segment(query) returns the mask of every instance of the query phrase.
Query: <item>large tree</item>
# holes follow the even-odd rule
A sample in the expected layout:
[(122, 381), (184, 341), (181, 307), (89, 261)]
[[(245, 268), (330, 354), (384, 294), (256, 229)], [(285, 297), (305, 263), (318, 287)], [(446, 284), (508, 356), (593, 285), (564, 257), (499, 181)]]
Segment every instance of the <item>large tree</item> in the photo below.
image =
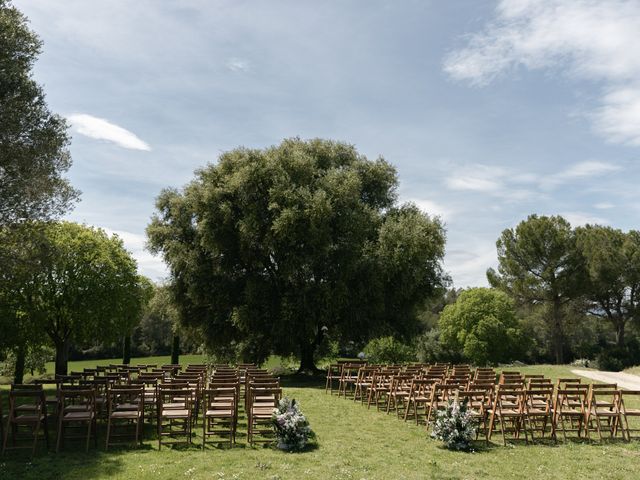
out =
[(620, 230), (604, 226), (588, 226), (576, 229), (578, 249), (583, 258), (587, 275), (584, 284), (584, 292), (590, 314), (601, 317), (609, 321), (615, 330), (617, 346), (624, 347), (626, 325), (640, 314), (640, 232), (636, 231), (625, 233)]
[[(1, 286), (9, 289), (6, 296), (12, 298), (18, 322), (11, 328), (33, 342), (42, 341), (47, 335), (56, 349), (55, 370), (57, 374), (66, 374), (70, 346), (72, 342), (84, 342), (97, 339), (111, 341), (122, 338), (122, 333), (130, 330), (132, 312), (139, 312), (144, 296), (140, 291), (143, 283), (138, 275), (135, 261), (124, 248), (120, 239), (115, 236), (109, 237), (104, 231), (69, 222), (46, 222), (33, 227), (38, 239), (19, 251), (28, 255), (32, 268), (3, 269)], [(12, 235), (12, 230), (5, 228), (4, 235)]]
[(12, 350), (16, 360), (14, 376), (14, 383), (22, 383), (24, 374), (26, 357), (29, 350), (37, 349), (46, 341), (46, 337), (40, 333), (43, 319), (41, 313), (32, 307), (37, 300), (37, 272), (43, 261), (42, 252), (43, 234), (41, 225), (30, 222), (23, 222), (0, 227), (0, 298), (0, 350)]
[(366, 339), (373, 334), (408, 335), (416, 326), (416, 307), (441, 286), (443, 279), (441, 268), (445, 239), (443, 228), (438, 219), (429, 217), (411, 205), (397, 206), (397, 179), (395, 169), (382, 158), (371, 162), (349, 145), (323, 140), (290, 139), (265, 150), (239, 148), (221, 155), (218, 162), (197, 172), (196, 177), (184, 190), (163, 190), (157, 201), (157, 212), (147, 230), (153, 252), (161, 252), (170, 267), (172, 291), (184, 322), (202, 330), (210, 346), (226, 347), (235, 341), (251, 358), (259, 360), (271, 353), (299, 355), (302, 369), (314, 370), (314, 354), (326, 331), (334, 338)]
[(72, 166), (68, 147), (70, 139), (67, 133), (67, 124), (63, 118), (49, 111), (42, 88), (32, 79), (32, 67), (40, 52), (42, 44), (34, 32), (28, 28), (26, 18), (6, 0), (0, 0), (0, 226), (26, 220), (45, 219), (57, 216), (68, 210), (79, 195), (62, 175)]
[(522, 338), (513, 302), (506, 293), (491, 288), (474, 288), (462, 292), (454, 303), (445, 306), (439, 318), (440, 342), (447, 349), (459, 352), (468, 360), (479, 366), (491, 363), (507, 362), (516, 359), (521, 352)]
[(553, 343), (553, 350), (556, 363), (563, 364), (565, 347), (564, 328), (564, 313), (568, 303), (579, 297), (583, 275), (582, 264), (576, 249), (575, 233), (568, 222), (560, 216), (543, 216), (531, 215), (515, 228), (504, 230), (497, 242), (498, 259), (499, 263), (498, 270), (489, 269), (487, 273), (490, 284), (507, 292), (522, 304), (541, 305), (546, 309), (546, 319)]

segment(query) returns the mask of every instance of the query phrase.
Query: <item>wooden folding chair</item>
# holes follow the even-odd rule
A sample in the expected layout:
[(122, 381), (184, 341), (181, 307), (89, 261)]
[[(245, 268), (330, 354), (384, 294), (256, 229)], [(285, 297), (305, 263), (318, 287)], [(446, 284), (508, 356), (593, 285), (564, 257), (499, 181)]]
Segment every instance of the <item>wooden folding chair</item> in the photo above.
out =
[[(621, 404), (621, 396), (616, 384), (591, 384), (589, 389), (586, 412), (585, 429), (586, 437), (589, 438), (590, 425), (593, 421), (601, 441), (603, 440), (602, 431), (604, 426), (609, 432), (612, 439), (618, 434), (618, 428), (622, 425)], [(619, 428), (623, 438), (625, 438), (625, 433), (623, 428)]]
[(376, 408), (379, 412), (380, 408), (380, 400), (387, 401), (386, 397), (389, 392), (391, 381), (391, 377), (395, 374), (385, 369), (374, 373), (371, 386), (368, 392), (367, 408), (369, 409), (372, 402), (375, 402)]
[(328, 390), (331, 395), (333, 392), (334, 382), (339, 382), (341, 373), (341, 368), (342, 368), (341, 364), (330, 364), (327, 370), (325, 389), (325, 394)]
[(248, 392), (248, 398), (249, 407), (247, 411), (247, 440), (250, 445), (259, 442), (268, 442), (272, 441), (272, 437), (273, 429), (271, 425), (271, 420), (274, 409), (278, 406), (282, 393), (282, 388), (251, 386)]
[(359, 369), (358, 375), (357, 379), (355, 383), (354, 396), (354, 402), (360, 399), (362, 405), (365, 400), (365, 396), (368, 396), (368, 391), (371, 387), (373, 381), (373, 377), (375, 373), (378, 369), (378, 367), (364, 366)]
[(452, 385), (444, 383), (436, 383), (432, 386), (431, 393), (431, 398), (429, 404), (427, 415), (427, 428), (429, 428), (431, 423), (431, 419), (435, 417), (437, 412), (446, 408), (449, 401), (455, 398), (455, 394), (459, 389), (458, 385)]
[[(157, 415), (159, 451), (163, 445), (186, 444), (191, 444), (192, 428), (192, 416), (193, 394), (192, 390), (185, 384), (181, 385), (175, 383), (163, 384), (158, 385), (158, 413)], [(184, 440), (177, 440), (182, 437), (187, 438)], [(170, 440), (163, 440), (167, 438)]]
[(136, 385), (142, 387), (143, 393), (144, 417), (148, 419), (150, 424), (153, 424), (153, 420), (157, 413), (157, 407), (158, 389), (159, 379), (156, 377), (149, 377), (141, 375), (136, 379), (131, 381), (131, 385)]
[[(9, 449), (20, 449), (31, 448), (31, 457), (35, 456), (38, 440), (41, 433), (43, 434), (47, 451), (49, 447), (49, 441), (47, 415), (46, 400), (41, 386), (28, 386), (31, 388), (15, 388), (21, 386), (13, 385), (9, 395), (9, 410), (3, 443), (2, 454)], [(18, 446), (19, 432), (23, 428), (31, 433), (32, 447)], [(10, 432), (12, 439), (12, 446), (8, 447), (8, 441)], [(27, 408), (20, 408), (25, 405)]]
[[(94, 446), (97, 447), (97, 424), (96, 397), (95, 390), (90, 387), (84, 385), (80, 386), (63, 386), (58, 392), (59, 405), (58, 414), (58, 427), (56, 447), (57, 453), (66, 439), (86, 439), (85, 451), (88, 452), (91, 436), (93, 433), (94, 441)], [(67, 429), (74, 429), (80, 430), (86, 428), (86, 434), (71, 436), (64, 436)]]
[(476, 440), (478, 440), (481, 430), (487, 443), (489, 439), (488, 416), (488, 412), (490, 408), (490, 401), (489, 396), (485, 390), (467, 390), (465, 391), (458, 391), (456, 394), (457, 401), (461, 403), (466, 400), (468, 411), (473, 419), (477, 422), (476, 433)]
[(339, 381), (339, 386), (338, 397), (342, 396), (347, 397), (349, 392), (353, 393), (356, 381), (357, 381), (359, 369), (363, 365), (359, 363), (346, 363), (342, 365), (341, 375)]
[(426, 379), (413, 379), (411, 383), (410, 392), (407, 402), (407, 408), (405, 409), (404, 420), (406, 421), (411, 414), (416, 421), (416, 425), (420, 425), (420, 417), (424, 418), (425, 423), (427, 422), (428, 410), (431, 399), (431, 391), (436, 380)]
[(208, 437), (220, 435), (227, 436), (228, 434), (230, 447), (235, 443), (237, 423), (237, 409), (238, 397), (237, 390), (235, 386), (223, 387), (211, 388), (204, 390), (203, 395), (204, 400), (203, 411), (203, 439), (202, 448), (204, 449)]
[(627, 400), (635, 399), (635, 404), (636, 405), (640, 405), (640, 390), (620, 390), (620, 401), (622, 417), (624, 424), (624, 428), (627, 434), (627, 441), (631, 441), (631, 432), (640, 432), (640, 424), (629, 426), (629, 419), (635, 417), (640, 418), (640, 408), (628, 405), (627, 403), (634, 403), (634, 402), (625, 402), (625, 396)]
[(496, 393), (495, 398), (490, 413), (490, 418), (488, 438), (490, 440), (497, 421), (499, 423), (504, 445), (506, 445), (506, 433), (512, 433), (512, 439), (520, 439), (520, 432), (524, 432), (525, 443), (528, 443), (528, 439), (526, 419), (525, 394), (524, 389), (520, 386), (513, 386), (509, 384), (499, 384)]
[[(142, 431), (144, 423), (144, 410), (145, 394), (144, 385), (122, 385), (111, 388), (108, 393), (108, 418), (106, 440), (106, 450), (111, 445), (122, 444), (125, 442), (113, 442), (112, 438), (130, 437), (131, 433), (124, 431), (133, 428), (134, 432), (134, 440), (136, 444), (142, 444)], [(113, 433), (117, 428), (119, 432)]]
[(387, 396), (386, 412), (388, 415), (391, 411), (395, 411), (398, 417), (404, 416), (404, 412), (400, 409), (407, 409), (407, 401), (410, 394), (411, 387), (411, 383), (414, 378), (410, 375), (396, 375), (391, 378), (391, 382), (389, 392)]
[[(562, 431), (564, 439), (566, 440), (568, 431), (575, 431), (580, 438), (585, 425), (587, 397), (588, 393), (588, 386), (573, 383), (567, 388), (557, 388), (554, 401), (554, 435), (559, 426)], [(568, 418), (570, 426), (568, 429), (565, 422)]]
[(531, 436), (532, 441), (534, 441), (534, 432), (539, 432), (541, 438), (544, 438), (545, 433), (549, 432), (551, 438), (555, 439), (555, 432), (553, 426), (553, 394), (554, 390), (552, 385), (548, 384), (533, 386), (530, 385), (525, 392), (525, 404), (526, 418)]

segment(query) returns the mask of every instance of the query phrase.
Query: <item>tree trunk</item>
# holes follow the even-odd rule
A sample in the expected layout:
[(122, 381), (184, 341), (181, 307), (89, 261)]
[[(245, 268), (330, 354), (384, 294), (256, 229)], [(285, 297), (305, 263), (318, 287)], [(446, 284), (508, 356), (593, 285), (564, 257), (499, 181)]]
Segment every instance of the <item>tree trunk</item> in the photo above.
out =
[(55, 375), (67, 375), (68, 369), (68, 363), (70, 343), (68, 338), (60, 341), (55, 342), (56, 351), (55, 366)]
[(617, 321), (615, 325), (616, 329), (616, 342), (617, 346), (622, 348), (625, 347), (625, 322), (620, 320), (618, 321)]
[(315, 374), (322, 372), (315, 366), (314, 357), (315, 351), (322, 342), (324, 336), (324, 332), (322, 329), (318, 329), (315, 339), (311, 342), (304, 340), (301, 341), (300, 346), (300, 352), (301, 363), (297, 373), (309, 372)]
[(125, 335), (123, 339), (123, 364), (125, 365), (129, 365), (131, 361), (131, 335)]
[(314, 358), (314, 354), (315, 348), (314, 344), (303, 342), (301, 345), (301, 349), (300, 360), (301, 358), (300, 366), (297, 373), (309, 372), (315, 374), (320, 370), (315, 366)]
[(173, 338), (171, 356), (171, 363), (175, 365), (179, 364), (180, 346), (180, 339), (179, 335), (175, 334), (174, 334)]
[(562, 325), (562, 315), (560, 301), (556, 298), (553, 303), (552, 310), (552, 315), (553, 327), (552, 331), (555, 360), (555, 364), (564, 364), (564, 356), (563, 352), (564, 346), (563, 330)]
[(24, 379), (24, 375), (26, 355), (26, 345), (22, 344), (17, 348), (15, 353), (16, 357), (15, 369), (14, 374), (14, 384), (22, 384)]

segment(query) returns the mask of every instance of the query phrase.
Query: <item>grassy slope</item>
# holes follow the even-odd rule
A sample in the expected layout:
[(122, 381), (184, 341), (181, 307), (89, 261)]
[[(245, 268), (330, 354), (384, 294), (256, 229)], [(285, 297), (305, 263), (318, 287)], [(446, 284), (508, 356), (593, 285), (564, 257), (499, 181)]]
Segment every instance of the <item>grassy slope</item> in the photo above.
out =
[[(633, 478), (640, 467), (640, 449), (637, 441), (627, 444), (618, 441), (604, 444), (575, 441), (557, 444), (518, 445), (506, 447), (496, 444), (472, 454), (450, 452), (440, 447), (439, 443), (428, 438), (425, 429), (343, 399), (326, 395), (318, 382), (308, 381), (302, 384), (299, 379), (287, 379), (285, 385), (285, 393), (298, 399), (318, 436), (318, 447), (303, 453), (291, 454), (264, 447), (250, 448), (245, 445), (242, 430), (238, 438), (239, 444), (235, 449), (209, 448), (205, 453), (196, 448), (157, 451), (157, 444), (149, 439), (142, 448), (124, 448), (106, 453), (101, 448), (88, 454), (68, 452), (59, 454), (40, 455), (30, 464), (25, 457), (0, 460), (0, 478), (53, 479), (116, 478), (141, 480), (170, 478), (199, 479), (221, 478), (256, 479), (366, 479), (533, 478), (593, 479), (608, 478)], [(525, 373), (543, 373), (551, 377), (570, 376), (570, 367), (542, 366), (518, 368)], [(154, 435), (147, 431), (147, 439)], [(98, 440), (105, 441), (103, 433)]]

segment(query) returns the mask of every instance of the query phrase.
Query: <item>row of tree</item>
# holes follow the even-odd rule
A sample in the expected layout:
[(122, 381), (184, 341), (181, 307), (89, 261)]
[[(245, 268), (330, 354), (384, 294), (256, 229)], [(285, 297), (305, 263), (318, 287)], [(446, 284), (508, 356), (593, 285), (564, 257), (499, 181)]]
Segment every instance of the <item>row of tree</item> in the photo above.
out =
[(42, 42), (28, 27), (28, 20), (7, 0), (0, 1), (0, 360), (10, 356), (15, 364), (14, 381), (21, 383), (26, 364), (33, 369), (33, 359), (43, 362), (44, 345), (55, 346), (56, 373), (66, 373), (71, 346), (91, 342), (107, 342), (125, 338), (124, 360), (128, 357), (129, 335), (152, 291), (150, 282), (137, 274), (136, 263), (117, 237), (109, 237), (104, 231), (57, 220), (73, 207), (80, 194), (64, 176), (71, 166), (67, 121), (49, 110), (42, 87), (33, 79), (33, 66), (42, 49)]
[(561, 216), (541, 216), (531, 215), (516, 227), (503, 232), (497, 243), (499, 265), (497, 271), (490, 269), (487, 274), (491, 285), (505, 292), (515, 300), (517, 305), (542, 309), (550, 337), (556, 363), (564, 363), (567, 346), (566, 321), (577, 311), (607, 321), (613, 327), (618, 348), (625, 348), (625, 332), (629, 323), (640, 320), (640, 232), (634, 231), (626, 232), (606, 226), (592, 225), (574, 228)]
[[(22, 382), (27, 353), (49, 343), (55, 347), (55, 370), (57, 374), (66, 374), (71, 344), (82, 344), (93, 340), (110, 341), (129, 337), (133, 327), (139, 323), (142, 312), (154, 288), (146, 278), (138, 275), (136, 262), (124, 248), (120, 239), (115, 236), (109, 237), (104, 231), (73, 223), (53, 222), (23, 222), (0, 228), (0, 257), (3, 267), (0, 271), (0, 328), (3, 332), (0, 342), (0, 348), (12, 350), (16, 358), (15, 382)], [(125, 342), (125, 361), (127, 355)]]

